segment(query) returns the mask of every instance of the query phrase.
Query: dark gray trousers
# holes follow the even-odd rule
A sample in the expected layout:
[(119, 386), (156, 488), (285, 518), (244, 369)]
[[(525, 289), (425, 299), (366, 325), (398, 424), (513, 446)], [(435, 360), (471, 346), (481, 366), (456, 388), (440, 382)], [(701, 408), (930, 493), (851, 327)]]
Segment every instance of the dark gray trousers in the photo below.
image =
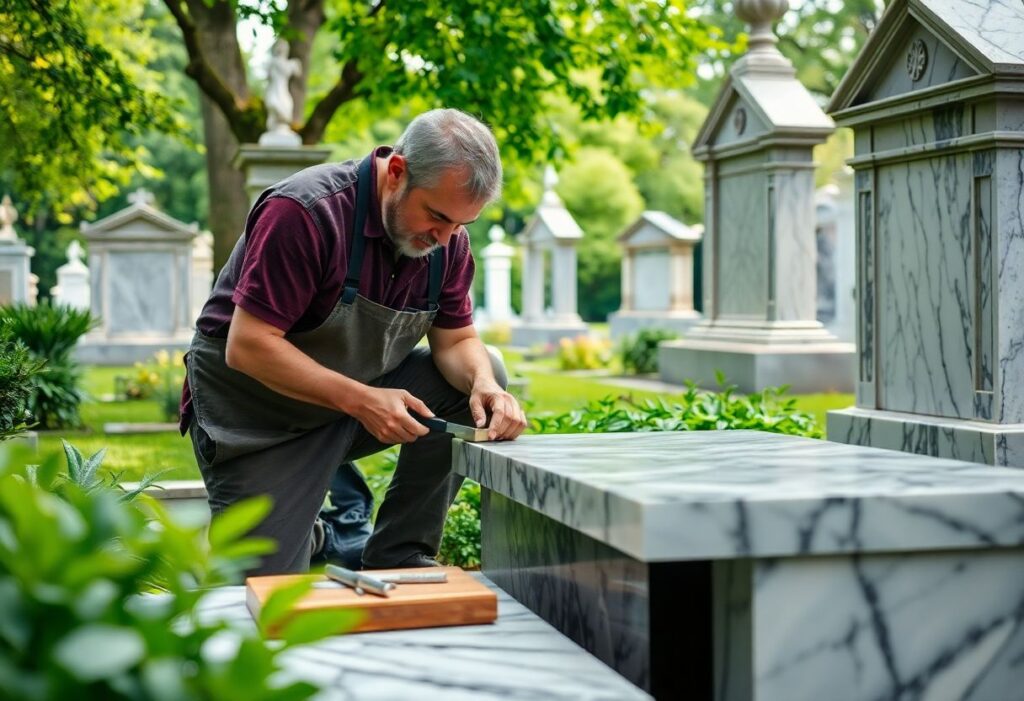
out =
[[(263, 557), (258, 565), (246, 573), (250, 575), (304, 572), (309, 569), (312, 527), (325, 498), (334, 470), (343, 463), (365, 457), (390, 447), (378, 441), (353, 418), (345, 417), (254, 455), (246, 455), (211, 466), (203, 459), (200, 444), (205, 438), (193, 419), (190, 433), (195, 454), (207, 489), (210, 508), (214, 516), (235, 502), (258, 495), (269, 495), (273, 502), (271, 513), (249, 535), (270, 538), (279, 544), (275, 553)], [(463, 481), (451, 472), (451, 438), (449, 434), (432, 433), (402, 446), (395, 473), (379, 510), (373, 532), (366, 545), (362, 561), (367, 568), (388, 568), (417, 553), (433, 556), (438, 552), (447, 512)], [(437, 416), (457, 423), (472, 424), (467, 397), (449, 384), (435, 367), (428, 347), (416, 347), (396, 369), (372, 382), (372, 386), (405, 389), (423, 401)], [(325, 456), (315, 467), (290, 459), (297, 441), (302, 441), (303, 452)], [(490, 355), (496, 378), (502, 387), (507, 387), (507, 377), (500, 359)]]

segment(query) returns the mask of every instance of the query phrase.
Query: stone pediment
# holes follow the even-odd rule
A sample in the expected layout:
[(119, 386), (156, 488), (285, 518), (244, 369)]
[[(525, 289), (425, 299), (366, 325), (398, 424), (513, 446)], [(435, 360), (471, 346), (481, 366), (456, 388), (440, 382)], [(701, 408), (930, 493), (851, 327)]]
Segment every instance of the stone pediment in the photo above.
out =
[(893, 0), (835, 93), (828, 107), (831, 114), (875, 102), (967, 80), (978, 76), (1001, 75), (1024, 76), (1024, 4), (1019, 0), (992, 0), (975, 3), (962, 0)]
[(618, 237), (619, 242), (627, 248), (641, 247), (645, 248), (660, 245), (667, 246), (680, 242), (686, 242), (697, 243), (701, 238), (701, 234), (664, 212), (648, 210), (644, 213)]
[(694, 142), (693, 151), (696, 160), (707, 160), (711, 151), (735, 145), (752, 144), (769, 135), (775, 135), (798, 139), (813, 139), (815, 144), (834, 131), (834, 123), (822, 110), (810, 93), (795, 77), (791, 68), (763, 69), (754, 65), (732, 70), (724, 84)]
[(93, 223), (82, 223), (80, 229), (88, 241), (121, 241), (134, 240), (157, 241), (191, 241), (198, 233), (197, 223), (187, 224), (173, 218), (145, 203), (137, 203)]

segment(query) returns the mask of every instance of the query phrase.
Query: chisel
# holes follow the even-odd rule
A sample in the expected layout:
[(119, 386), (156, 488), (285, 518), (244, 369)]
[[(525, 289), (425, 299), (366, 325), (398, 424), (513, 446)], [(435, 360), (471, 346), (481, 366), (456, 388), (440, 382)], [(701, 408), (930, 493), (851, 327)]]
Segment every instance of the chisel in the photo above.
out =
[(456, 437), (468, 442), (486, 442), (490, 440), (488, 436), (488, 427), (476, 428), (446, 421), (436, 417), (428, 418), (420, 416), (414, 412), (409, 412), (415, 419), (433, 432), (446, 432)]

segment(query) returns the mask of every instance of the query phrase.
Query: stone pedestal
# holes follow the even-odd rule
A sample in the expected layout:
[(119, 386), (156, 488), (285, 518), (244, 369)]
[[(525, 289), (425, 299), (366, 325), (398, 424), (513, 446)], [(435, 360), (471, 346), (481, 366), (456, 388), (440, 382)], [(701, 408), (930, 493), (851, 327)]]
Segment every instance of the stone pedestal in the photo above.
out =
[(20, 240), (13, 241), (0, 241), (0, 304), (21, 303), (29, 303), (30, 297), (30, 262), (35, 252), (33, 248)]
[(893, 0), (828, 106), (840, 124), (854, 129), (854, 186), (850, 204), (856, 208), (858, 297), (856, 410), (829, 414), (829, 437), (937, 455), (955, 455), (1024, 468), (1020, 446), (1024, 439), (1024, 355), (1020, 352), (1024, 327), (1024, 221), (1021, 216), (1024, 188), (1020, 175), (1024, 149), (1024, 105), (1019, 97), (1024, 85), (1024, 4), (1002, 0), (951, 4), (934, 0)]
[[(705, 163), (704, 321), (692, 329), (682, 341), (666, 343), (659, 357), (662, 378), (689, 378), (704, 386), (716, 386), (714, 370), (721, 351), (720, 342), (728, 342), (730, 355), (749, 354), (748, 370), (742, 378), (727, 377), (743, 391), (760, 390), (758, 369), (770, 346), (787, 346), (785, 358), (793, 360), (797, 374), (786, 377), (784, 383), (819, 391), (830, 389), (849, 391), (853, 388), (854, 345), (838, 346), (839, 341), (816, 320), (816, 262), (813, 146), (823, 142), (834, 130), (834, 125), (795, 77), (793, 66), (777, 51), (770, 25), (785, 11), (787, 3), (761, 3), (753, 0), (736, 3), (737, 14), (753, 25), (749, 51), (732, 69), (693, 146), (694, 157)], [(843, 352), (847, 357), (847, 367), (835, 369)], [(829, 358), (828, 368), (821, 368), (818, 358)], [(818, 387), (814, 381), (824, 376), (828, 382)], [(794, 357), (803, 353), (808, 361), (802, 364)]]
[(78, 309), (90, 309), (91, 303), (91, 294), (88, 268), (82, 263), (81, 258), (84, 253), (81, 246), (76, 240), (68, 246), (67, 253), (68, 262), (57, 269), (57, 285), (51, 292), (53, 299), (58, 303)]
[(515, 248), (503, 242), (507, 234), (500, 226), (493, 226), (489, 231), (490, 244), (481, 251), (484, 271), (484, 306), (476, 316), (475, 321), (480, 329), (495, 325), (511, 326), (515, 321), (511, 303), (511, 274), (512, 260), (515, 255)]
[(305, 168), (324, 163), (330, 155), (331, 149), (322, 147), (302, 146), (284, 146), (249, 144), (242, 144), (232, 164), (246, 174), (246, 192), (253, 203), (264, 190), (291, 175)]

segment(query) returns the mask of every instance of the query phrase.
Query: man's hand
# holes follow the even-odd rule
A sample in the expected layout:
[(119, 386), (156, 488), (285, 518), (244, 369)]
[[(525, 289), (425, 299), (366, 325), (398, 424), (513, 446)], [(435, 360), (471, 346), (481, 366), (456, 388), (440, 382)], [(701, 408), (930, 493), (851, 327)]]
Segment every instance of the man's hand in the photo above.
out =
[(514, 397), (502, 389), (495, 381), (485, 380), (474, 383), (470, 396), (469, 403), (472, 415), (477, 427), (483, 427), (487, 420), (487, 412), (491, 414), (491, 420), (488, 435), (489, 440), (512, 440), (519, 436), (527, 426), (525, 414)]
[(415, 441), (419, 437), (429, 433), (429, 429), (417, 421), (409, 414), (409, 409), (427, 418), (433, 417), (434, 413), (420, 400), (405, 390), (368, 387), (366, 392), (348, 413), (355, 418), (380, 442), (388, 445)]

